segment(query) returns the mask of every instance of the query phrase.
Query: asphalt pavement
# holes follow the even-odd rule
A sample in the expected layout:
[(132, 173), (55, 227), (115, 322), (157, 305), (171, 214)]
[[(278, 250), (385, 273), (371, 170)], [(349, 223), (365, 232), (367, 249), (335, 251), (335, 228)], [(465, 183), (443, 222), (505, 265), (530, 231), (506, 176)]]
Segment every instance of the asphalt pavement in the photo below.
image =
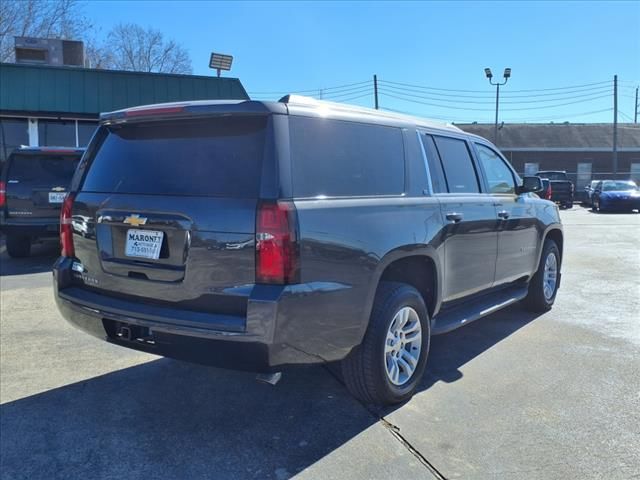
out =
[(428, 368), (418, 393), (411, 401), (391, 409), (372, 409), (355, 401), (328, 367), (299, 368), (286, 372), (276, 387), (254, 381), (254, 375), (194, 365), (128, 350), (98, 341), (68, 326), (56, 311), (52, 296), (50, 267), (58, 250), (55, 244), (39, 246), (30, 260), (11, 260), (0, 245), (0, 478), (5, 479), (167, 479), (171, 478), (262, 479), (310, 478), (331, 479), (459, 478), (464, 479), (640, 479), (640, 214), (596, 214), (578, 207), (562, 213), (566, 236), (562, 284), (554, 309), (537, 317), (515, 306), (433, 340)]

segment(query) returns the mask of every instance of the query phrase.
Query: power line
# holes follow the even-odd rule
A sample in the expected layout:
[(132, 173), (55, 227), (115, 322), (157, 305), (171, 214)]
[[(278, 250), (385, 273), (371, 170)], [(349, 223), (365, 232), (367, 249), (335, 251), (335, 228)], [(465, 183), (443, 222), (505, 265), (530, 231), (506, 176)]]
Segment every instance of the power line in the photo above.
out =
[(346, 102), (366, 97), (370, 97), (374, 94), (371, 92), (365, 92), (367, 93), (346, 98), (339, 98), (341, 99), (333, 98), (329, 98), (329, 100), (334, 101), (334, 100), (340, 102)]
[[(386, 90), (380, 90), (383, 95), (384, 95), (401, 100), (425, 105), (447, 109), (462, 110), (473, 111), (488, 112), (492, 109), (483, 108), (463, 107), (430, 103), (395, 95)], [(519, 108), (503, 109), (503, 111), (520, 111), (531, 110), (550, 109), (579, 103), (583, 103), (586, 101), (592, 101), (610, 97), (610, 95), (603, 95), (601, 96), (594, 97), (588, 100), (581, 100), (551, 105), (541, 106), (535, 107)]]
[[(547, 99), (528, 100), (504, 101), (501, 103), (510, 104), (522, 104), (548, 102), (554, 102), (570, 100), (581, 98), (585, 101), (589, 101), (591, 97), (595, 98), (599, 94), (609, 93), (609, 89), (579, 95), (569, 96)], [(440, 98), (428, 96), (409, 93), (405, 93), (404, 91), (391, 86), (385, 86), (384, 89), (392, 93), (412, 97), (443, 102), (456, 103), (483, 104), (487, 104), (491, 105), (495, 102), (490, 100), (484, 101), (464, 100), (462, 103), (457, 96), (458, 100), (453, 100), (445, 98)]]
[(369, 93), (373, 93), (373, 90), (369, 87), (364, 87), (366, 88), (361, 88), (357, 90), (342, 93), (330, 93), (325, 95), (323, 92), (323, 98), (335, 98), (347, 96), (356, 95), (360, 93), (368, 92)]
[[(484, 95), (468, 95), (440, 93), (435, 91), (431, 91), (432, 87), (409, 88), (396, 86), (398, 82), (391, 82), (383, 80), (379, 80), (379, 83), (389, 88), (393, 88), (397, 90), (403, 90), (437, 96), (460, 98), (487, 99), (491, 99), (495, 98), (494, 93), (487, 91), (483, 91)], [(559, 92), (555, 93), (531, 94), (521, 95), (513, 95), (510, 90), (504, 93), (504, 98), (521, 98), (544, 97), (555, 97), (564, 95), (577, 94), (588, 92), (598, 93), (599, 92), (609, 92), (612, 86), (604, 85), (600, 86)]]
[[(587, 84), (553, 88), (520, 90), (511, 90), (511, 93), (531, 92), (552, 91), (575, 89), (599, 85), (612, 84), (611, 80), (606, 80), (608, 81), (596, 82)], [(451, 92), (476, 93), (487, 93), (487, 90), (471, 90), (449, 89), (432, 87), (385, 80), (384, 82), (401, 86), (419, 88), (431, 90)]]
[(301, 90), (288, 90), (272, 91), (254, 92), (250, 92), (251, 95), (275, 95), (291, 93), (312, 93), (322, 91), (342, 90), (348, 87), (352, 87), (360, 85), (368, 84), (372, 83), (372, 80), (368, 80), (366, 81), (336, 86), (317, 88), (313, 89)]

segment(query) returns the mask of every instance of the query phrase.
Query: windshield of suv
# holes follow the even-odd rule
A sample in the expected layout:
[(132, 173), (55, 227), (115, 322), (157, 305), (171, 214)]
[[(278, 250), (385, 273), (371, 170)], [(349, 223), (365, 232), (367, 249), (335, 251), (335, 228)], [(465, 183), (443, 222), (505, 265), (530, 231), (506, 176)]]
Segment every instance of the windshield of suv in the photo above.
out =
[(566, 173), (562, 172), (539, 172), (538, 175), (539, 176), (543, 178), (546, 178), (552, 181), (567, 181), (567, 178)]
[(95, 155), (87, 160), (87, 171), (82, 190), (89, 192), (236, 197), (250, 198), (258, 196), (264, 144), (265, 117), (244, 117), (230, 117), (126, 124), (101, 128), (94, 140), (97, 147)]
[(69, 183), (80, 160), (80, 156), (68, 155), (56, 155), (44, 154), (40, 155), (28, 154), (14, 154), (11, 159), (8, 170), (7, 177), (8, 181), (16, 181), (20, 183), (27, 183), (47, 185), (60, 184), (65, 186)]
[(636, 184), (630, 181), (604, 181), (602, 189), (604, 191), (618, 191), (639, 190)]

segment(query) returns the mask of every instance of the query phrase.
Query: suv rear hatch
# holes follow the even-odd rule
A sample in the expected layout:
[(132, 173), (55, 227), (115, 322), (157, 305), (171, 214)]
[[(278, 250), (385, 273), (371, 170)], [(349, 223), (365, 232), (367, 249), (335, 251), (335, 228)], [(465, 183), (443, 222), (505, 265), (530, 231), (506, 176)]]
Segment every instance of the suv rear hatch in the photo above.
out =
[(262, 168), (266, 158), (269, 117), (265, 115), (234, 115), (218, 117), (148, 120), (101, 126), (92, 143), (74, 181), (81, 185), (74, 200), (71, 223), (74, 233), (75, 256), (81, 264), (74, 267), (77, 287), (117, 299), (175, 309), (185, 311), (221, 314), (242, 317), (246, 315), (247, 300), (254, 282), (256, 209), (263, 184)]
[(20, 219), (49, 219), (56, 223), (60, 214), (60, 209), (82, 152), (77, 150), (57, 150), (27, 150), (14, 152), (9, 158), (5, 170), (4, 179), (6, 191), (6, 212), (7, 218)]

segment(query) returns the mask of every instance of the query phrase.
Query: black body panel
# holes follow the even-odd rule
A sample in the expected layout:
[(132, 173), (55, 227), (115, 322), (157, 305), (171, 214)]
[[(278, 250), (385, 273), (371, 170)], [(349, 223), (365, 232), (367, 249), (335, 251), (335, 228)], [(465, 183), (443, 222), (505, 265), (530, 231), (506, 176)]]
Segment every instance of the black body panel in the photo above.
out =
[[(557, 206), (532, 194), (491, 194), (470, 142), (488, 142), (450, 127), (441, 127), (383, 113), (319, 108), (315, 105), (245, 102), (197, 104), (188, 112), (178, 107), (167, 107), (172, 121), (200, 116), (266, 116), (264, 158), (259, 168), (260, 184), (256, 196), (229, 196), (96, 191), (83, 190), (83, 181), (92, 164), (89, 160), (78, 169), (72, 188), (76, 193), (72, 221), (75, 258), (61, 257), (54, 267), (54, 284), (58, 306), (68, 321), (93, 335), (124, 346), (210, 364), (270, 371), (286, 365), (341, 360), (363, 342), (378, 284), (398, 262), (424, 266), (424, 277), (415, 281), (424, 284), (433, 325), (442, 331), (457, 323), (450, 308), (439, 317), (441, 305), (470, 301), (490, 289), (502, 304), (519, 297), (537, 268), (545, 237), (553, 230), (562, 233)], [(256, 217), (261, 201), (280, 199), (295, 207), (299, 257), (299, 283), (279, 285), (256, 284)], [(477, 171), (477, 193), (437, 193), (419, 132), (468, 141), (469, 160)], [(125, 252), (130, 229), (163, 233), (158, 258), (135, 258)], [(368, 134), (387, 140), (358, 160), (360, 167), (342, 166), (358, 155), (357, 143), (367, 141)], [(127, 111), (105, 115), (103, 128), (127, 127)], [(473, 308), (490, 309), (486, 301), (476, 301), (460, 315), (470, 320), (482, 315)], [(138, 118), (139, 109), (130, 122), (162, 122), (165, 114)], [(313, 165), (314, 176), (301, 180), (300, 165)], [(97, 134), (84, 158), (92, 159), (101, 139)], [(324, 143), (314, 136), (319, 132), (335, 132)], [(324, 182), (337, 175), (336, 189), (327, 188)], [(385, 167), (397, 169), (384, 184)], [(350, 184), (357, 185), (358, 195), (346, 195)], [(314, 145), (313, 152), (305, 152), (305, 140)], [(384, 194), (367, 191), (376, 185)], [(336, 135), (343, 127), (350, 135)], [(144, 184), (140, 189), (148, 192), (152, 185)], [(189, 157), (181, 159), (188, 169)], [(514, 281), (520, 290), (513, 292)], [(135, 189), (135, 181), (126, 188)]]

